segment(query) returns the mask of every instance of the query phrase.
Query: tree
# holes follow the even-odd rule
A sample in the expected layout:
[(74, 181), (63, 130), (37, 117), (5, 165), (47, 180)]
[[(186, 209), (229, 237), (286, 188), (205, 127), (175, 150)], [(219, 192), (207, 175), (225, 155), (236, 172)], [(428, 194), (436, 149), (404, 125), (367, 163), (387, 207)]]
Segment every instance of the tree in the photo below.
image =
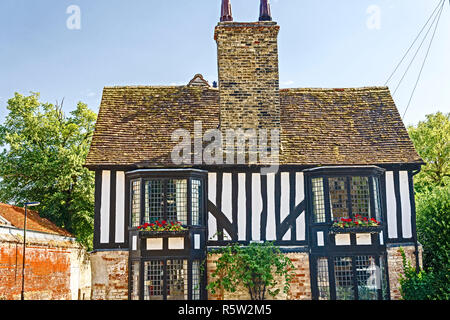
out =
[(80, 101), (74, 111), (70, 112), (70, 116), (65, 116), (61, 106), (40, 102), (37, 92), (27, 96), (16, 93), (14, 97), (9, 100), (7, 108), (9, 112), (3, 125), (0, 126), (0, 146), (4, 148), (0, 155), (0, 201), (21, 206), (25, 201), (37, 201), (41, 202), (39, 209), (41, 216), (48, 219), (75, 235), (79, 241), (89, 249), (92, 249), (95, 176), (87, 169), (83, 167), (90, 145), (96, 120), (96, 114)]
[(418, 240), (423, 246), (424, 269), (416, 270), (404, 261), (404, 275), (401, 280), (403, 299), (437, 299), (448, 300), (450, 295), (450, 190), (450, 115), (439, 112), (428, 116), (426, 121), (422, 121), (415, 127), (411, 126), (407, 129), (419, 154), (427, 164), (415, 178), (415, 193), (417, 213), (417, 228)]
[(421, 192), (426, 189), (429, 190), (434, 186), (441, 186), (449, 184), (450, 178), (450, 113), (444, 114), (438, 111), (436, 114), (426, 115), (427, 120), (419, 122), (416, 127), (411, 126), (407, 129), (417, 151), (427, 164), (416, 177), (416, 191)]

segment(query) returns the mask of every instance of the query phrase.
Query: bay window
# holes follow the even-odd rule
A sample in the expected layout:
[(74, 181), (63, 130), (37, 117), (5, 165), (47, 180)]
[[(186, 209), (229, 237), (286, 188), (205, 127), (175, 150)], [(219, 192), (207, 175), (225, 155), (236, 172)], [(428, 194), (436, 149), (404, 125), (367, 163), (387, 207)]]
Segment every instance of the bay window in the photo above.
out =
[[(207, 172), (193, 169), (139, 170), (127, 173), (129, 225), (129, 300), (198, 300), (206, 298), (206, 274), (200, 271), (206, 258), (206, 215), (207, 201), (206, 196)], [(182, 226), (181, 230), (171, 231), (153, 231), (137, 227), (147, 224), (151, 224), (157, 221), (171, 223), (180, 222)]]
[(369, 219), (373, 218), (378, 221), (382, 221), (382, 214), (379, 176), (380, 172), (373, 170), (360, 170), (353, 172), (339, 171), (335, 169), (328, 171), (320, 171), (316, 173), (320, 175), (311, 177), (311, 186), (313, 222), (317, 224), (324, 223), (328, 223), (342, 219), (354, 218), (358, 216)]

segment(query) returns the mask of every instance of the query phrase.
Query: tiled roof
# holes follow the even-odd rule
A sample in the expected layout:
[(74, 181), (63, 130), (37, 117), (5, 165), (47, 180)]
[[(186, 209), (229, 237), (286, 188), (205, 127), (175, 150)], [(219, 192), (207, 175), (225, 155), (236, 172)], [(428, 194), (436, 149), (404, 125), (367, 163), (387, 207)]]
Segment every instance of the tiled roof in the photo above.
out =
[[(409, 163), (423, 163), (415, 150), (387, 86), (365, 88), (337, 89), (280, 89), (281, 109), (281, 140), (280, 165), (347, 165)], [(194, 121), (203, 121), (203, 131), (217, 128), (219, 124), (219, 93), (217, 89), (205, 86), (189, 86), (167, 87), (134, 86), (136, 87), (106, 87), (104, 90), (95, 132), (86, 163), (87, 167), (104, 166), (126, 166), (145, 167), (172, 166), (171, 151), (178, 142), (171, 142), (171, 133), (177, 129), (186, 129), (193, 134), (194, 130)]]
[[(54, 224), (48, 220), (39, 216), (38, 212), (33, 210), (27, 209), (27, 225), (26, 229), (32, 231), (36, 231), (41, 232), (68, 237), (74, 237), (70, 233), (63, 229), (58, 227)], [(8, 221), (11, 226), (18, 228), (23, 229), (24, 223), (25, 213), (25, 209), (21, 207), (18, 207), (2, 203), (0, 203), (0, 215), (3, 221)], [(5, 223), (4, 225), (9, 225)]]

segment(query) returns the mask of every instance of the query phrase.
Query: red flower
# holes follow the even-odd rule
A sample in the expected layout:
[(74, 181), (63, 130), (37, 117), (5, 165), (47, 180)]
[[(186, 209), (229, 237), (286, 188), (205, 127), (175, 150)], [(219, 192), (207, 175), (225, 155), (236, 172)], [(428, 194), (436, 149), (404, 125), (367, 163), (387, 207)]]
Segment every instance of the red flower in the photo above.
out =
[(164, 219), (162, 222), (163, 225), (166, 225), (167, 223)]

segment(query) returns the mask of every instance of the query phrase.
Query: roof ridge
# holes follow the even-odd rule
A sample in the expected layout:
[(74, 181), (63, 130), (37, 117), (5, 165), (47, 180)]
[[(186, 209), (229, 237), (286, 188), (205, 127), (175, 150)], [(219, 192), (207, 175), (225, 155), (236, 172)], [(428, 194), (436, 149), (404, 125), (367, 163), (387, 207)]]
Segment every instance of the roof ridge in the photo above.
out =
[(301, 91), (355, 91), (376, 90), (389, 90), (389, 87), (385, 86), (366, 86), (364, 87), (354, 87), (334, 88), (328, 88), (314, 87), (294, 88), (283, 88), (279, 90), (281, 91), (290, 91), (294, 90)]

